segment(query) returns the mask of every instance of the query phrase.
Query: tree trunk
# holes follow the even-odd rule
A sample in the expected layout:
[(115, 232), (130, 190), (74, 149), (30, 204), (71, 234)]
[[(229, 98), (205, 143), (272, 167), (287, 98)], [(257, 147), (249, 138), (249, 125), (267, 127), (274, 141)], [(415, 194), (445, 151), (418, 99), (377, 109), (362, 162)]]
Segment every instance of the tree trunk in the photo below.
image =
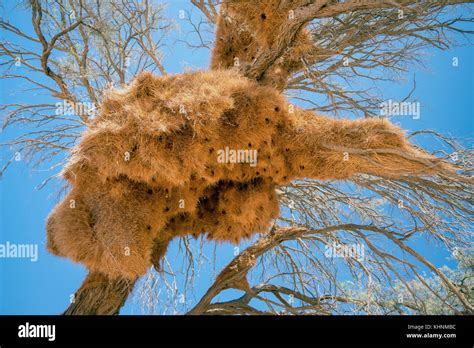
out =
[(133, 279), (121, 278), (111, 279), (104, 274), (96, 272), (89, 273), (76, 293), (73, 303), (69, 306), (63, 314), (66, 315), (114, 315), (118, 314), (120, 309), (124, 304), (127, 298), (133, 289), (137, 279)]

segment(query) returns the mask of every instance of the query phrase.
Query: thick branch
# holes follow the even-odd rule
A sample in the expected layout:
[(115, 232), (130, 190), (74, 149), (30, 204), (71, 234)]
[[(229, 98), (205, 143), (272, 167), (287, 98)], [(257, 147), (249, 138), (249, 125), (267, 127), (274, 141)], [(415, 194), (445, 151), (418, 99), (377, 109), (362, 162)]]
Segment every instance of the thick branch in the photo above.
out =
[(234, 258), (220, 273), (213, 284), (199, 302), (188, 314), (194, 315), (199, 314), (203, 314), (207, 309), (213, 299), (222, 291), (229, 288), (234, 288), (251, 291), (246, 280), (247, 272), (254, 266), (257, 258), (281, 243), (288, 240), (293, 240), (306, 234), (320, 234), (337, 231), (337, 230), (344, 229), (345, 225), (338, 225), (323, 228), (318, 230), (309, 230), (303, 227), (274, 228), (271, 232), (261, 238), (254, 244)]
[(80, 287), (74, 296), (74, 300), (64, 313), (64, 315), (114, 315), (118, 314), (120, 309), (124, 304), (127, 298), (132, 291), (136, 281), (124, 278), (112, 279), (101, 273), (93, 272), (88, 274)]

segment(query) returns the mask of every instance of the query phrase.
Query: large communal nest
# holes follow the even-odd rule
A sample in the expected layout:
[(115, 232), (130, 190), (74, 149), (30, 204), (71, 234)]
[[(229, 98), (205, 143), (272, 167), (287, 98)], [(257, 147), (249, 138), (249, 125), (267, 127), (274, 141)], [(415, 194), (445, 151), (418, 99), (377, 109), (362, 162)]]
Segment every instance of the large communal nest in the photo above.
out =
[(237, 243), (243, 238), (267, 231), (280, 211), (275, 187), (299, 178), (330, 179), (347, 179), (358, 172), (394, 177), (409, 173), (428, 174), (442, 170), (443, 165), (408, 143), (400, 130), (385, 120), (371, 119), (352, 121), (319, 116), (289, 104), (276, 89), (261, 86), (244, 78), (232, 71), (216, 70), (161, 77), (143, 72), (126, 88), (109, 92), (102, 103), (98, 116), (90, 125), (75, 148), (63, 173), (71, 188), (64, 200), (55, 207), (47, 221), (48, 247), (53, 254), (64, 256), (111, 277), (135, 278), (145, 273), (149, 267), (163, 256), (170, 240), (176, 236), (205, 234), (209, 239)]

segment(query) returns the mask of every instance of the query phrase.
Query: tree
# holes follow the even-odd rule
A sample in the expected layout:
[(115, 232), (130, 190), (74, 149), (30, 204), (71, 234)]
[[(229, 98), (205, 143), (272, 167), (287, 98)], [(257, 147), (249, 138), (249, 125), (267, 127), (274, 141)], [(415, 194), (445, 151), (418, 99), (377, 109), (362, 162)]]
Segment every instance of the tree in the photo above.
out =
[[(458, 170), (452, 176), (442, 171), (425, 177), (411, 173), (389, 178), (380, 173), (352, 176), (349, 183), (315, 180), (300, 180), (279, 187), (283, 212), (270, 232), (259, 238), (224, 267), (206, 293), (188, 313), (193, 314), (260, 314), (264, 313), (315, 314), (344, 313), (355, 308), (362, 313), (373, 313), (378, 294), (389, 288), (403, 288), (406, 302), (426, 303), (416, 290), (421, 285), (433, 294), (448, 311), (455, 313), (472, 313), (471, 292), (464, 289), (464, 284), (445, 275), (409, 243), (418, 236), (432, 239), (452, 251), (470, 245), (468, 231), (472, 221), (472, 182), (469, 176), (472, 151), (433, 131), (415, 132), (410, 138), (426, 133), (440, 140), (443, 147), (437, 151), (438, 157), (448, 159)], [(302, 1), (269, 1), (260, 3), (227, 1), (221, 4), (211, 1), (191, 1), (205, 16), (197, 25), (194, 16), (185, 15), (195, 35), (188, 44), (192, 47), (208, 47), (205, 29), (216, 25), (211, 69), (236, 69), (248, 79), (284, 92), (308, 105), (310, 109), (334, 115), (347, 114), (369, 118), (377, 116), (384, 98), (368, 88), (342, 89), (342, 86), (356, 86), (364, 81), (386, 81), (402, 75), (410, 64), (421, 62), (418, 53), (424, 47), (449, 48), (452, 34), (470, 34), (463, 24), (472, 22), (472, 18), (457, 10), (460, 5), (471, 1)], [(24, 9), (31, 11), (34, 34), (30, 34), (4, 20), (0, 24), (16, 40), (3, 42), (0, 47), (3, 56), (4, 78), (22, 79), (52, 96), (66, 101), (65, 107), (74, 109), (70, 115), (56, 114), (57, 104), (5, 104), (5, 128), (24, 122), (37, 129), (7, 143), (35, 163), (50, 163), (77, 143), (80, 130), (91, 122), (94, 108), (86, 105), (99, 105), (103, 99), (102, 91), (111, 85), (128, 83), (140, 71), (146, 69), (166, 74), (159, 53), (161, 40), (173, 26), (164, 16), (162, 7), (139, 1), (102, 2), (66, 1), (47, 2), (31, 1)], [(111, 279), (103, 274), (91, 272), (77, 293), (66, 314), (117, 313), (132, 290), (136, 279)], [(338, 272), (346, 272), (365, 289), (366, 297), (354, 296), (339, 279)], [(233, 300), (213, 302), (220, 293), (231, 288), (243, 289), (246, 294)], [(423, 268), (433, 272), (441, 285), (436, 287), (422, 276)], [(182, 241), (192, 267), (196, 261), (186, 236)], [(26, 69), (20, 74), (13, 72), (16, 63)], [(258, 284), (249, 286), (249, 279), (258, 279)], [(42, 82), (45, 75), (49, 83)]]
[[(468, 314), (458, 300), (456, 295), (444, 287), (444, 282), (439, 276), (429, 277), (422, 275), (420, 279), (415, 279), (410, 281), (410, 286), (417, 295), (417, 298), (413, 298), (404, 285), (400, 281), (395, 282), (393, 289), (377, 288), (372, 304), (374, 311), (385, 314), (406, 314), (439, 315), (448, 314), (453, 315), (461, 313)], [(469, 298), (472, 298), (473, 285), (472, 268), (472, 260), (469, 256), (473, 250), (456, 250), (452, 256), (458, 263), (458, 268), (454, 269), (444, 266), (441, 271)], [(347, 283), (347, 292), (353, 295), (352, 300), (353, 303), (360, 306), (367, 306), (368, 298), (364, 289), (354, 289), (353, 283)]]

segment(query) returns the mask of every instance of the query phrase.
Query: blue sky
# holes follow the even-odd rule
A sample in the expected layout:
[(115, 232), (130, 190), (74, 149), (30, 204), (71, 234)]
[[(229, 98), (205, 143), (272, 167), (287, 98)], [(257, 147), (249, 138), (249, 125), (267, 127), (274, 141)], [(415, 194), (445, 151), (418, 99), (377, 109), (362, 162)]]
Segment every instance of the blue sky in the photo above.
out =
[[(39, 244), (39, 258), (37, 262), (12, 258), (0, 259), (0, 314), (56, 314), (62, 312), (68, 305), (70, 295), (78, 288), (86, 273), (84, 268), (65, 259), (50, 255), (45, 249), (45, 219), (56, 202), (58, 185), (50, 185), (40, 191), (34, 188), (52, 173), (33, 170), (24, 161), (14, 162), (0, 182), (0, 243)], [(426, 69), (411, 70), (406, 83), (384, 85), (385, 94), (394, 98), (406, 95), (411, 89), (411, 74), (416, 73), (417, 83), (416, 100), (420, 101), (422, 108), (421, 119), (413, 120), (407, 117), (400, 120), (401, 126), (411, 131), (427, 128), (434, 129), (443, 134), (457, 137), (467, 146), (472, 146), (468, 138), (472, 136), (474, 108), (473, 101), (474, 97), (473, 82), (474, 72), (472, 47), (457, 47), (444, 52), (437, 50), (427, 50)], [(207, 51), (192, 51), (181, 45), (165, 48), (164, 65), (169, 72), (181, 72), (184, 65), (188, 64), (194, 67), (207, 68), (209, 58)], [(9, 102), (19, 97), (15, 92), (19, 82), (14, 80), (1, 82), (1, 102)], [(427, 246), (424, 253), (438, 266), (451, 263), (447, 260), (448, 252)], [(220, 245), (217, 250), (218, 264), (223, 265), (233, 257), (233, 245)], [(211, 282), (212, 270), (202, 272), (196, 283), (197, 294), (202, 293)], [(189, 8), (188, 2), (173, 1), (167, 10), (168, 14), (180, 24), (178, 16), (179, 10)], [(28, 13), (18, 12), (3, 14), (15, 23), (27, 25), (29, 18)], [(122, 314), (140, 313), (140, 306), (129, 299)], [(182, 256), (175, 243), (170, 251), (169, 257), (171, 262), (179, 262)], [(6, 132), (1, 137), (10, 137), (25, 131), (24, 129), (13, 129)], [(3, 149), (0, 157), (3, 161), (12, 157), (13, 153)], [(458, 57), (459, 65), (454, 68), (452, 61), (454, 57)], [(206, 247), (211, 250), (213, 245)]]

